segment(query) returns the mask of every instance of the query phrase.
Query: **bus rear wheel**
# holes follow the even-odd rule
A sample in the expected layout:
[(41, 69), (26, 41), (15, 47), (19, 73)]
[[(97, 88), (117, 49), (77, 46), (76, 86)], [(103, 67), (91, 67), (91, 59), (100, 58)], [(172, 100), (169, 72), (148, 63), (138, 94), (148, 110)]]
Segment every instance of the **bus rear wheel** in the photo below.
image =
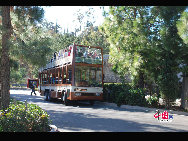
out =
[(65, 94), (65, 101), (64, 102), (65, 106), (69, 106), (69, 100), (67, 98), (67, 94)]
[(45, 101), (46, 101), (50, 100), (48, 98), (49, 92), (47, 91), (44, 92), (45, 97)]
[(62, 97), (63, 98), (61, 98), (65, 106), (68, 106), (69, 104), (69, 99), (68, 101), (66, 92), (63, 92)]
[(51, 95), (49, 91), (46, 91), (45, 94), (46, 98), (44, 99), (47, 101), (51, 101), (52, 100)]

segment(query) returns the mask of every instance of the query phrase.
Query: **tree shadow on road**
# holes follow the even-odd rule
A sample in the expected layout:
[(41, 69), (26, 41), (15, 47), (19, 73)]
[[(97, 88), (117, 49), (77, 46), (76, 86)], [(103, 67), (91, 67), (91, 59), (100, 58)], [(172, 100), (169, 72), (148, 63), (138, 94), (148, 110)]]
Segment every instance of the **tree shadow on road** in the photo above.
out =
[[(15, 98), (18, 100), (24, 101), (26, 100), (29, 102), (37, 104), (42, 103), (46, 103), (48, 106), (48, 102), (51, 106), (59, 105), (57, 109), (55, 110), (50, 109), (46, 108), (44, 109), (50, 116), (51, 121), (52, 119), (52, 124), (56, 125), (58, 128), (69, 131), (90, 131), (99, 132), (97, 131), (104, 132), (150, 132), (148, 131), (157, 132), (162, 132), (160, 131), (169, 132), (187, 132), (187, 130), (182, 130), (176, 129), (158, 124), (147, 123), (147, 121), (143, 123), (135, 121), (134, 120), (129, 118), (129, 119), (125, 117), (124, 119), (114, 118), (103, 116), (103, 112), (105, 114), (109, 109), (114, 115), (116, 111), (135, 112), (143, 112), (138, 114), (156, 112), (154, 111), (149, 111), (138, 109), (140, 110), (134, 109), (127, 109), (96, 104), (95, 103), (92, 107), (89, 103), (86, 102), (72, 103), (71, 106), (64, 106), (60, 100), (58, 100), (51, 102), (45, 101), (43, 96), (38, 96), (32, 95), (34, 96), (23, 94), (17, 94), (13, 93), (15, 94), (11, 94), (11, 97)], [(86, 111), (93, 110), (98, 110), (102, 113), (100, 114), (87, 112), (83, 112), (85, 111), (84, 109), (88, 110)], [(78, 112), (77, 108), (79, 108)]]
[(106, 118), (91, 114), (79, 113), (71, 112), (66, 112), (50, 110), (47, 110), (48, 114), (50, 114), (50, 118), (52, 119), (52, 123), (56, 125), (58, 128), (70, 131), (77, 131), (77, 132), (81, 131), (85, 131), (104, 132), (162, 132), (188, 132), (185, 130), (179, 130), (168, 127), (162, 126), (160, 124), (158, 125), (142, 123), (139, 123), (135, 121), (126, 120), (110, 118)]

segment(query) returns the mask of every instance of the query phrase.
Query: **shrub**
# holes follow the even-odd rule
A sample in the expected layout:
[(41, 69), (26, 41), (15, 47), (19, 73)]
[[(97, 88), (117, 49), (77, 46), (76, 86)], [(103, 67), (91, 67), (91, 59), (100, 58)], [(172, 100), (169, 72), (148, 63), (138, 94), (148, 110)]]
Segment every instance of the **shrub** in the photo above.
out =
[(143, 89), (139, 88), (133, 88), (129, 90), (129, 93), (127, 97), (127, 103), (128, 105), (132, 105), (145, 106), (146, 104), (145, 94)]
[(49, 123), (50, 125), (49, 115), (43, 110), (38, 106), (34, 104), (26, 104), (22, 102), (16, 102), (15, 104), (12, 102), (11, 101), (9, 108), (8, 108), (5, 110), (1, 110), (0, 113), (0, 132), (43, 132), (50, 131), (50, 128)]
[(158, 107), (159, 104), (158, 99), (156, 96), (151, 96), (146, 100), (148, 104), (149, 105), (153, 107)]
[(147, 104), (145, 97), (145, 90), (140, 88), (135, 88), (135, 87), (128, 84), (113, 83), (109, 83), (104, 85), (104, 101), (112, 102), (117, 104), (117, 106), (121, 106), (123, 104), (133, 105), (144, 106)]
[(104, 87), (104, 96), (103, 94), (104, 98), (103, 96), (104, 101), (106, 101), (115, 103), (117, 99), (117, 98), (122, 91), (124, 91), (124, 87), (127, 87), (128, 85), (127, 86), (120, 83), (105, 83), (103, 89)]

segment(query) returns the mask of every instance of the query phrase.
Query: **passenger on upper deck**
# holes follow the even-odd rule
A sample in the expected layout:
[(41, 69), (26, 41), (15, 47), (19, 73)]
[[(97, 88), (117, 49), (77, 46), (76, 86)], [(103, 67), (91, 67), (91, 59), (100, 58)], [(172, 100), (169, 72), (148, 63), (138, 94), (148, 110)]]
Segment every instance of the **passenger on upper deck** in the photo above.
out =
[(56, 51), (54, 54), (54, 61), (56, 58)]
[(65, 50), (64, 57), (67, 57), (68, 55), (68, 53), (66, 49)]

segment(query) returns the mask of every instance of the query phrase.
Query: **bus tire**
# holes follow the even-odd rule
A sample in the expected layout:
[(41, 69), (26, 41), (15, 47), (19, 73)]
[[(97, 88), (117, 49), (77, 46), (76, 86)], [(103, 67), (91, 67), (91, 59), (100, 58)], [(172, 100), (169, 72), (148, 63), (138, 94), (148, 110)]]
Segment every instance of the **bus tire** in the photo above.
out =
[(62, 92), (61, 98), (63, 105), (64, 103), (64, 97), (65, 99), (64, 95), (65, 97), (65, 92), (63, 90)]
[(49, 91), (46, 91), (45, 94), (45, 100), (47, 101), (51, 101), (52, 99)]
[(52, 101), (51, 94), (51, 92), (48, 92), (48, 101)]
[(45, 91), (45, 95), (44, 93), (45, 97), (45, 101), (46, 101), (50, 100), (48, 98), (49, 92)]
[(67, 98), (67, 94), (65, 92), (64, 98), (64, 102), (65, 106), (68, 106), (69, 104), (69, 100)]

